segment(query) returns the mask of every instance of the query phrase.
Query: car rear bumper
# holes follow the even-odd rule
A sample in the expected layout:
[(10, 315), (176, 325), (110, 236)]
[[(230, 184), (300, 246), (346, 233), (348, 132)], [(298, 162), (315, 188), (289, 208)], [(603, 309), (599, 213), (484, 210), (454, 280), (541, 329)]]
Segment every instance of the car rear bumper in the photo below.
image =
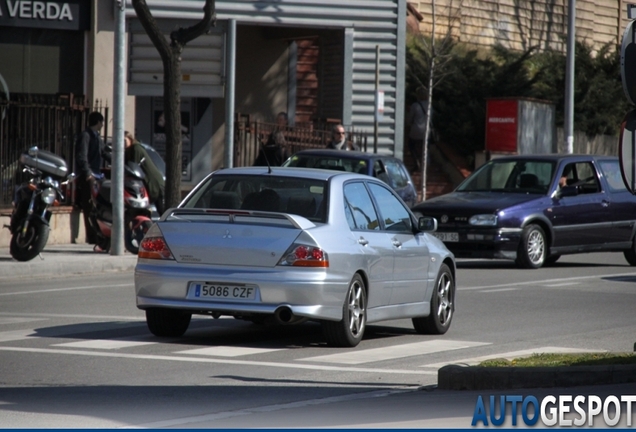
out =
[(437, 233), (454, 232), (458, 233), (458, 241), (445, 241), (444, 243), (449, 250), (454, 254), (456, 258), (483, 258), (516, 259), (518, 246), (521, 240), (522, 228), (512, 228), (478, 229), (473, 228), (469, 229), (460, 229), (438, 230)]
[[(183, 265), (161, 262), (160, 264), (139, 262), (135, 270), (135, 284), (137, 307), (142, 310), (157, 307), (185, 310), (195, 313), (217, 313), (231, 315), (258, 314), (274, 314), (280, 307), (288, 307), (295, 316), (313, 319), (338, 320), (342, 319), (344, 301), (350, 280), (347, 276), (334, 275), (322, 269), (276, 267), (272, 268), (216, 268), (209, 266)], [(193, 299), (189, 288), (191, 282), (232, 284), (253, 286), (257, 288), (256, 298), (252, 300), (220, 299)]]

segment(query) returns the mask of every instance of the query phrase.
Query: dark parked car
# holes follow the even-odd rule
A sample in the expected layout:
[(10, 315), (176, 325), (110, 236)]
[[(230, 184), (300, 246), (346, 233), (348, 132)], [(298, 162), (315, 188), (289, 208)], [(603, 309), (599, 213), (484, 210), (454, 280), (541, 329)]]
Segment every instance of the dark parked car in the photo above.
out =
[(401, 160), (391, 156), (354, 151), (319, 149), (299, 151), (290, 157), (282, 166), (330, 169), (358, 173), (376, 177), (392, 187), (407, 205), (412, 206), (417, 202), (417, 193), (407, 169)]
[(636, 198), (626, 189), (620, 173), (618, 157), (582, 155), (540, 155), (536, 156), (511, 156), (494, 159), (482, 166), (457, 187), (454, 192), (426, 201), (412, 208), (415, 213), (437, 218), (439, 223), (436, 234), (457, 257), (513, 259), (521, 268), (536, 268), (556, 262), (561, 255), (598, 251), (622, 251), (630, 265), (636, 266), (636, 251), (634, 243), (636, 212)]

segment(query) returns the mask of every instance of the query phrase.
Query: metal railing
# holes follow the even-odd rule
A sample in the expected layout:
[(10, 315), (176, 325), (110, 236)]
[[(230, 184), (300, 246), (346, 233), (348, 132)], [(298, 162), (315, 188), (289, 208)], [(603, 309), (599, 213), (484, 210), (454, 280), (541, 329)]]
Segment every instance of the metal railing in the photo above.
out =
[[(12, 94), (12, 101), (0, 100), (0, 208), (10, 207), (15, 189), (19, 184), (28, 179), (23, 173), (19, 161), (20, 155), (34, 146), (54, 153), (66, 160), (70, 172), (74, 170), (75, 158), (75, 140), (86, 125), (89, 112), (101, 111), (106, 120), (103, 124), (108, 125), (108, 107), (98, 102), (92, 105), (82, 97), (71, 95), (29, 95), (15, 98)], [(71, 204), (73, 193), (68, 193), (65, 204)], [(102, 132), (106, 137), (108, 132), (105, 126)]]
[[(276, 128), (276, 124), (256, 121), (252, 120), (252, 115), (236, 113), (235, 118), (234, 149), (234, 166), (239, 167), (253, 165), (261, 147), (266, 141), (271, 132)], [(340, 122), (336, 119), (327, 119), (314, 123), (298, 123), (292, 127), (287, 127), (284, 132), (286, 152), (289, 156), (302, 149), (324, 148), (331, 139), (333, 126)], [(366, 152), (367, 146), (368, 134), (364, 131), (345, 126), (348, 140), (356, 144), (359, 149)]]

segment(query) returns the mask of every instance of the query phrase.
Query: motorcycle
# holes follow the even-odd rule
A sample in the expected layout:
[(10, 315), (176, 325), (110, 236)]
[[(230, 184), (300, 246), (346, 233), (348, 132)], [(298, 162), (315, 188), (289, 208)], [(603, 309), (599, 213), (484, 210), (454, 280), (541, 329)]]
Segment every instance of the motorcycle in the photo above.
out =
[[(140, 243), (148, 230), (152, 225), (152, 207), (147, 190), (143, 181), (145, 175), (139, 164), (132, 162), (126, 162), (124, 169), (124, 241), (126, 250), (134, 254), (138, 253)], [(92, 211), (89, 217), (89, 222), (97, 234), (97, 246), (104, 252), (110, 249), (113, 221), (111, 195), (111, 180), (103, 176), (96, 179), (91, 190)]]
[(23, 172), (29, 173), (32, 178), (23, 184), (16, 190), (13, 202), (14, 206), (8, 227), (12, 235), (10, 243), (10, 255), (18, 261), (28, 261), (39, 255), (46, 245), (49, 236), (51, 213), (48, 207), (58, 205), (64, 200), (64, 194), (60, 186), (65, 185), (72, 181), (76, 176), (72, 173), (68, 174), (66, 160), (50, 152), (33, 147), (26, 152), (22, 154), (19, 160), (23, 168)]

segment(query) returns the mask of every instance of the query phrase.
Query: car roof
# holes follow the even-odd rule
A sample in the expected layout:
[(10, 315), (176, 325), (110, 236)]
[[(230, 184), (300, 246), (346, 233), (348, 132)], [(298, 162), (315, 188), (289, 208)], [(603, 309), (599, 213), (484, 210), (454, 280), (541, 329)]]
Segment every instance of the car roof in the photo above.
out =
[(507, 160), (538, 160), (553, 161), (557, 162), (564, 161), (590, 160), (603, 159), (618, 159), (617, 156), (609, 155), (578, 154), (530, 154), (528, 155), (509, 155), (492, 158), (490, 161)]
[(394, 156), (374, 153), (370, 153), (361, 151), (346, 151), (335, 149), (308, 149), (306, 150), (301, 150), (293, 154), (292, 156), (298, 156), (305, 155), (318, 156), (337, 157), (347, 159), (372, 159), (376, 158), (389, 159), (396, 159)]
[(327, 181), (334, 177), (343, 177), (343, 181), (349, 177), (354, 178), (360, 178), (366, 180), (374, 178), (366, 175), (342, 171), (336, 171), (328, 169), (324, 169), (288, 167), (272, 167), (270, 173), (268, 167), (257, 166), (259, 167), (238, 167), (218, 170), (211, 174), (216, 175), (267, 175), (307, 179), (322, 180)]

